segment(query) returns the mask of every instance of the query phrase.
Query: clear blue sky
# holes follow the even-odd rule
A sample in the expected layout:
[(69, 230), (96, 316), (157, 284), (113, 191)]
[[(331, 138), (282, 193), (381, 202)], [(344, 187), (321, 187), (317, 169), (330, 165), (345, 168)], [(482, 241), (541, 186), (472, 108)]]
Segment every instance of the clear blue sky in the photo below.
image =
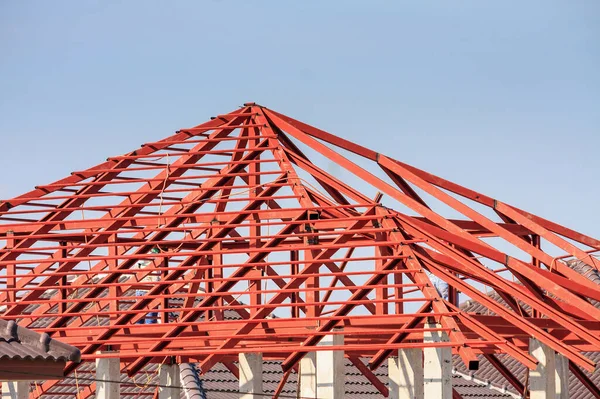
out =
[(600, 233), (598, 207), (600, 160), (600, 2), (594, 1), (433, 1), (428, 2), (372, 1), (219, 1), (0, 1), (0, 121), (1, 157), (0, 198), (9, 198), (115, 155), (130, 151), (142, 143), (163, 138), (175, 130), (205, 121), (212, 115), (232, 110), (245, 101), (257, 102), (437, 174), (598, 237)]

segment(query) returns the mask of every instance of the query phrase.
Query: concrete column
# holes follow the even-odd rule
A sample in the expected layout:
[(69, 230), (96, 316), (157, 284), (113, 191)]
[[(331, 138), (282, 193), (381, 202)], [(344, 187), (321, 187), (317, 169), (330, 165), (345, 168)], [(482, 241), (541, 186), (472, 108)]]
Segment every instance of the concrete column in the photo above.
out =
[(30, 381), (9, 381), (5, 382), (2, 382), (2, 399), (28, 399), (29, 395)]
[(530, 354), (538, 360), (538, 364), (536, 370), (529, 370), (529, 381), (530, 399), (556, 399), (557, 382), (556, 381), (556, 360), (554, 350), (537, 340), (532, 338), (529, 343)]
[(317, 361), (316, 352), (308, 352), (300, 361), (300, 396), (303, 398), (317, 398)]
[(159, 375), (159, 399), (179, 399), (181, 390), (180, 371), (179, 365), (176, 364), (172, 365), (164, 365), (164, 364), (160, 366)]
[(96, 399), (119, 399), (120, 391), (120, 383), (115, 381), (120, 381), (120, 358), (101, 358), (96, 360), (96, 377), (97, 381), (96, 386)]
[(556, 383), (556, 399), (569, 399), (569, 378), (570, 374), (569, 367), (569, 359), (557, 353), (555, 355), (556, 371), (555, 375)]
[(569, 399), (569, 377), (570, 375), (568, 359), (561, 355), (554, 352), (555, 351), (539, 341), (534, 339), (530, 339), (530, 352), (539, 362), (537, 368), (529, 371), (529, 386), (531, 399)]
[[(317, 397), (320, 399), (342, 399), (345, 393), (345, 387), (344, 352), (341, 350), (334, 350), (332, 351), (318, 351), (316, 355), (317, 359)], [(339, 334), (324, 336), (318, 344), (318, 346), (336, 346), (343, 345), (344, 339), (343, 335)]]
[[(424, 399), (452, 399), (452, 351), (451, 347), (433, 347), (423, 349), (423, 355)], [(432, 331), (424, 333), (424, 342), (428, 343), (449, 342), (446, 332)], [(430, 323), (426, 323), (424, 328), (441, 328), (440, 324)]]
[(423, 387), (424, 383), (423, 374), (423, 349), (402, 349), (398, 350), (398, 357), (389, 357), (388, 362), (389, 399), (424, 399)]
[(263, 358), (261, 353), (239, 353), (239, 389), (242, 394), (239, 398), (243, 399), (254, 399), (263, 398)]

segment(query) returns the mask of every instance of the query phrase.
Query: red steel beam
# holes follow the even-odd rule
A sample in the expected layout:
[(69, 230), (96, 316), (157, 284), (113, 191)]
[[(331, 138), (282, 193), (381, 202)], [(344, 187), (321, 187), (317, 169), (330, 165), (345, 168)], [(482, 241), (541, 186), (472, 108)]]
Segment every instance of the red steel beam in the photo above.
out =
[[(363, 375), (385, 395), (387, 389), (359, 357), (367, 357), (372, 370), (397, 348), (423, 347), (424, 319), (430, 317), (439, 322), (452, 341), (445, 344), (469, 364), (484, 355), (519, 390), (518, 382), (497, 363), (495, 355), (505, 353), (531, 369), (536, 362), (528, 353), (528, 338), (534, 336), (571, 360), (570, 364), (586, 387), (590, 382), (576, 364), (590, 371), (594, 364), (579, 352), (600, 349), (600, 312), (589, 301), (600, 300), (600, 288), (561, 261), (568, 255), (598, 267), (591, 253), (600, 250), (599, 241), (252, 103), (239, 111), (222, 116), (106, 162), (0, 204), (0, 239), (7, 243), (0, 251), (0, 269), (6, 269), (0, 280), (0, 300), (6, 307), (3, 318), (50, 323), (44, 330), (80, 347), (86, 360), (109, 356), (94, 353), (106, 344), (119, 351), (123, 369), (133, 376), (149, 363), (173, 357), (201, 362), (203, 373), (219, 361), (235, 372), (231, 362), (242, 352), (264, 352), (266, 358), (283, 360), (284, 376), (280, 388), (303, 352), (322, 349), (315, 346), (324, 334), (344, 334), (343, 350)], [(374, 199), (315, 165), (299, 147), (300, 143), (342, 167), (379, 192)], [(497, 316), (469, 314), (458, 307), (458, 292), (480, 302)], [(466, 220), (446, 218), (424, 202), (423, 192), (466, 216)], [(492, 246), (489, 237), (498, 237), (532, 257), (531, 263), (517, 259)], [(447, 281), (457, 301), (442, 299), (424, 271)], [(416, 214), (411, 216), (385, 208), (380, 202), (384, 193)], [(541, 239), (567, 252), (564, 256), (552, 257), (540, 247)], [(162, 316), (162, 325), (134, 324), (153, 311)], [(367, 159), (360, 167), (324, 142)], [(465, 199), (489, 207), (498, 222), (470, 207)], [(479, 283), (494, 290), (510, 309), (483, 293)], [(152, 257), (156, 263), (142, 270), (132, 269), (134, 262)], [(161, 274), (161, 281), (150, 283), (138, 281), (153, 272)], [(290, 316), (273, 318), (274, 309), (291, 309)], [(146, 296), (130, 297), (123, 293), (135, 289), (146, 290)], [(225, 311), (237, 311), (240, 319), (224, 320)], [(349, 315), (358, 306), (363, 307), (365, 316)], [(108, 319), (109, 325), (86, 325)], [(408, 305), (411, 301), (424, 306), (419, 310)], [(344, 325), (344, 331), (331, 331), (337, 325)], [(384, 171), (391, 184), (379, 178)], [(154, 246), (163, 251), (148, 255)], [(530, 305), (534, 318), (523, 310)], [(55, 385), (44, 383), (44, 393)], [(589, 246), (581, 249), (573, 241)]]

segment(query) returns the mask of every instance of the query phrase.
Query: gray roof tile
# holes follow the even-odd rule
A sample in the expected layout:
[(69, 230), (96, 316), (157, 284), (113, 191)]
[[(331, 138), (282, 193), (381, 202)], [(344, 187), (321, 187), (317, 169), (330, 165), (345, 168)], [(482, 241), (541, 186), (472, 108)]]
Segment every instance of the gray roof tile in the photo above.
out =
[(17, 325), (14, 321), (0, 320), (0, 360), (12, 359), (31, 360), (70, 361), (79, 362), (81, 357), (79, 349), (63, 343), (51, 338), (48, 334), (41, 334)]

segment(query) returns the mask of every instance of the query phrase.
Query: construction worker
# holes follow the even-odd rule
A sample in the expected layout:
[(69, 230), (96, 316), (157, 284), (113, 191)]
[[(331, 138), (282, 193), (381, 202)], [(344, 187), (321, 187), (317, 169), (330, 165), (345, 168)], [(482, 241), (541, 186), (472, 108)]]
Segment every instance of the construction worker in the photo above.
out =
[(445, 300), (449, 300), (449, 285), (443, 280), (434, 275), (428, 271), (426, 269), (426, 273), (432, 282), (434, 286), (441, 298)]

